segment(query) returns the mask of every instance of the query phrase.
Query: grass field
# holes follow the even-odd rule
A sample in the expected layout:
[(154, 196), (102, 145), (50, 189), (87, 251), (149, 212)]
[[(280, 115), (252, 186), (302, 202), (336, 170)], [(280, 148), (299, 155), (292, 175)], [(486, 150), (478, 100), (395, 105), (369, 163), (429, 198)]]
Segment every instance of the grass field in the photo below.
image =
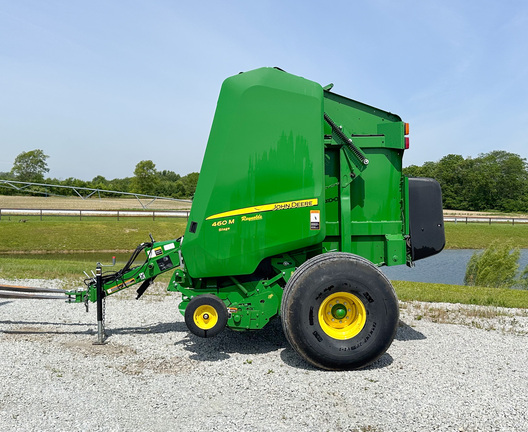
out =
[[(46, 216), (42, 221), (37, 217), (30, 216), (25, 223), (18, 222), (18, 218), (0, 220), (0, 278), (41, 278), (48, 279), (57, 278), (65, 280), (65, 285), (82, 285), (82, 271), (94, 269), (97, 261), (110, 263), (113, 255), (118, 255), (118, 267), (123, 265), (137, 245), (149, 240), (149, 232), (157, 240), (175, 239), (183, 235), (187, 222), (186, 218), (151, 218), (128, 217), (119, 219), (99, 217), (87, 218)], [(393, 283), (400, 299), (433, 302), (461, 303), (528, 308), (528, 291), (511, 290), (406, 282)], [(485, 247), (495, 240), (510, 241), (515, 247), (528, 248), (528, 225), (488, 224), (463, 224), (447, 223), (445, 228), (447, 248), (458, 248), (479, 249)], [(169, 275), (163, 275), (158, 281), (168, 281)], [(114, 209), (107, 201), (105, 209)]]
[[(41, 222), (38, 216), (26, 216), (22, 219), (18, 217), (5, 218), (0, 219), (0, 253), (54, 253), (72, 251), (120, 251), (133, 249), (135, 245), (148, 240), (149, 232), (158, 240), (177, 238), (183, 234), (187, 222), (186, 218), (163, 218), (123, 217), (119, 219), (107, 217), (85, 217), (81, 220), (77, 217), (46, 216)], [(482, 249), (495, 240), (503, 242), (508, 241), (515, 247), (528, 248), (528, 225), (489, 224), (464, 224), (446, 223), (446, 249)], [(20, 220), (27, 221), (21, 224)]]
[(136, 246), (143, 242), (150, 241), (149, 233), (157, 240), (175, 239), (183, 235), (187, 220), (183, 218), (167, 218), (154, 220), (146, 218), (124, 218), (120, 220), (109, 218), (91, 218), (81, 221), (77, 218), (69, 217), (48, 217), (42, 222), (36, 217), (30, 218), (24, 223), (0, 220), (0, 278), (25, 278), (64, 279), (70, 281), (83, 281), (82, 271), (94, 270), (97, 262), (110, 263), (115, 254), (118, 260), (117, 267), (123, 266)]
[(27, 217), (24, 222), (0, 220), (0, 253), (6, 254), (15, 253), (33, 254), (38, 253), (55, 253), (101, 251), (131, 251), (139, 244), (149, 240), (149, 233), (153, 236), (155, 240), (166, 240), (178, 238), (183, 234), (187, 222), (186, 218), (159, 218), (154, 221), (148, 218), (134, 217), (123, 218), (119, 220), (111, 218), (86, 218), (82, 220), (72, 217), (46, 217), (42, 222), (36, 217)]
[(524, 248), (528, 248), (528, 224), (521, 224), (513, 225), (509, 224), (495, 223), (490, 225), (481, 223), (459, 224), (449, 222), (445, 224), (446, 242), (446, 248), (453, 249), (482, 249), (488, 246), (495, 240), (503, 242), (509, 242), (515, 247)]
[(528, 291), (524, 290), (506, 289), (470, 286), (464, 286), (403, 281), (394, 281), (392, 282), (399, 299), (403, 301), (412, 301), (435, 302), (456, 303), (503, 307), (528, 308)]
[[(70, 254), (50, 255), (46, 254), (36, 255), (26, 255), (0, 256), (0, 279), (59, 279), (63, 281), (63, 288), (66, 289), (83, 287), (83, 280), (85, 279), (84, 270), (89, 274), (95, 270), (97, 262), (107, 265), (112, 264), (112, 255), (117, 255), (117, 259), (116, 266), (104, 268), (104, 271), (115, 271), (121, 269), (128, 260), (130, 253), (114, 254), (110, 253), (98, 252), (100, 253), (82, 254), (78, 254), (74, 253)], [(157, 277), (156, 282), (168, 283), (172, 272), (168, 272)], [(136, 260), (136, 264), (141, 264), (145, 259), (144, 255)]]

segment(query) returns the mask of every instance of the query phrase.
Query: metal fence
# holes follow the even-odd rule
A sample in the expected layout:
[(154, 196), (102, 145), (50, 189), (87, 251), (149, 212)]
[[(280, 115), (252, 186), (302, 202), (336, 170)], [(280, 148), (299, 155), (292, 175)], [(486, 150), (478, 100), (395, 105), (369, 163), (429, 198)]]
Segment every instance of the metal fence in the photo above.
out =
[(521, 218), (497, 216), (450, 216), (444, 215), (444, 222), (465, 223), (463, 224), (474, 223), (486, 223), (490, 225), (493, 223), (499, 223), (515, 225), (516, 224), (523, 224), (528, 223), (528, 218)]
[[(128, 217), (145, 217), (154, 219), (159, 218), (188, 218), (191, 210), (88, 210), (56, 209), (24, 209), (0, 208), (0, 221), (6, 218), (14, 217), (35, 216), (42, 220), (47, 216), (57, 216), (78, 217), (80, 221), (84, 218), (95, 217), (112, 217), (118, 219)], [(528, 218), (516, 217), (494, 216), (458, 216), (444, 215), (444, 222), (450, 222), (467, 224), (470, 223), (484, 223), (489, 224), (496, 223), (511, 224), (511, 225), (528, 223)]]
[[(163, 210), (101, 210), (83, 210), (61, 209), (24, 209), (0, 208), (0, 221), (13, 217), (35, 216), (42, 220), (47, 216), (53, 216), (78, 217), (80, 221), (84, 218), (95, 217), (111, 217), (119, 219), (126, 217), (144, 217), (153, 219), (170, 217), (175, 218), (188, 218), (190, 211), (186, 210), (165, 211)], [(19, 221), (24, 222), (24, 219), (19, 219)]]

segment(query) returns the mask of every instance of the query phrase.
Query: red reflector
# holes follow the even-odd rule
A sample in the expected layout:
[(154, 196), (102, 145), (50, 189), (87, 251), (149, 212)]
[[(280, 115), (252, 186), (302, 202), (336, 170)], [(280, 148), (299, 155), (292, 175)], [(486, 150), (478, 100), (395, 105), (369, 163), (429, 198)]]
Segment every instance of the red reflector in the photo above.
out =
[(409, 149), (409, 137), (405, 137), (405, 149)]

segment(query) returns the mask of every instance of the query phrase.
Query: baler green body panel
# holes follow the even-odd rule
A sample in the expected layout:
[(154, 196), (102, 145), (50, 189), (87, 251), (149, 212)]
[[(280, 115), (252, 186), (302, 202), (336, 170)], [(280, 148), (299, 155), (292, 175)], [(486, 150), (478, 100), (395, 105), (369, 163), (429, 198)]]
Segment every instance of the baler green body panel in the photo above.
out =
[(319, 84), (272, 68), (262, 68), (232, 77), (224, 81), (219, 98), (181, 251), (189, 275), (194, 278), (251, 274), (264, 258), (321, 243), (326, 235), (326, 226), (318, 221), (325, 221), (325, 191), (323, 127), (323, 89)]
[[(340, 148), (331, 146), (332, 140), (327, 138), (333, 133), (329, 125), (325, 125), (326, 147), (326, 182), (327, 190), (326, 219), (327, 235), (325, 246), (327, 250), (336, 250), (358, 254), (377, 264), (393, 265), (406, 263), (407, 257), (406, 236), (409, 232), (406, 199), (408, 186), (406, 179), (402, 174), (402, 157), (405, 147), (404, 124), (398, 116), (358, 102), (330, 92), (325, 92), (324, 110), (334, 122), (342, 127), (343, 132), (363, 151), (369, 162), (368, 166), (354, 179), (347, 178), (349, 171), (343, 170), (341, 160), (342, 156)], [(350, 184), (350, 203), (340, 200), (346, 184)], [(350, 224), (350, 228), (346, 230), (343, 224)]]

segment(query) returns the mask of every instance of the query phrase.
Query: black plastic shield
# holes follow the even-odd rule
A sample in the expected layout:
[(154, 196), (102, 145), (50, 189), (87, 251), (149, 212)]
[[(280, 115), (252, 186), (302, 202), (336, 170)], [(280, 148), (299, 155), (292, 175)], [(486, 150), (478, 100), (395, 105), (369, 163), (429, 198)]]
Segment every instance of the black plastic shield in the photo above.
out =
[(443, 216), (441, 187), (436, 180), (428, 178), (409, 178), (409, 207), (410, 229), (412, 257), (413, 261), (419, 260), (436, 254), (443, 250), (445, 243), (445, 238)]

